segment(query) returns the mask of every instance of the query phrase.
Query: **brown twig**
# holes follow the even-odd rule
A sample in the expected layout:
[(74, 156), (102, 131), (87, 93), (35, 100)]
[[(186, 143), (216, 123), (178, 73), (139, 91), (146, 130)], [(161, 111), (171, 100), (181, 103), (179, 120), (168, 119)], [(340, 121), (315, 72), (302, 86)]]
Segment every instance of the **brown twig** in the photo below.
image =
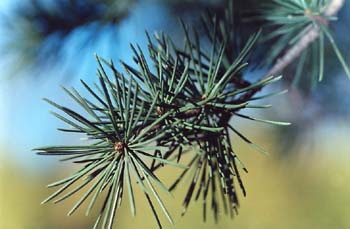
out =
[[(285, 52), (285, 54), (276, 61), (276, 62), (268, 72), (262, 79), (270, 76), (274, 76), (280, 73), (296, 59), (297, 59), (306, 48), (319, 37), (320, 33), (320, 27), (316, 25), (309, 25), (304, 31), (304, 36), (302, 36), (298, 42)], [(310, 15), (315, 20), (319, 21), (323, 24), (327, 24), (329, 23), (326, 17), (335, 16), (343, 6), (346, 0), (332, 0), (324, 10), (323, 14), (325, 17), (319, 18), (319, 15), (316, 19), (314, 16)], [(261, 87), (252, 90), (239, 97), (237, 101), (246, 101), (248, 100), (261, 90)]]

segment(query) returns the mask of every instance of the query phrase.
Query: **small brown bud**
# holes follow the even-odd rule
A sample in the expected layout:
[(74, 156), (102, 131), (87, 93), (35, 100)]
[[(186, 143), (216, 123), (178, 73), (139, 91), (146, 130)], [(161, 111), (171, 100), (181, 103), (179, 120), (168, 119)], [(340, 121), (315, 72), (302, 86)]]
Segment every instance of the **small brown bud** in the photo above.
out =
[(169, 65), (165, 63), (164, 62), (163, 66), (165, 70), (169, 70)]
[(121, 142), (115, 142), (114, 144), (114, 148), (116, 152), (121, 152), (124, 148), (124, 144)]
[(160, 116), (164, 114), (164, 109), (162, 107), (158, 106), (157, 105), (156, 110), (157, 114)]
[(306, 17), (312, 17), (313, 14), (311, 10), (309, 9), (305, 9), (304, 14)]

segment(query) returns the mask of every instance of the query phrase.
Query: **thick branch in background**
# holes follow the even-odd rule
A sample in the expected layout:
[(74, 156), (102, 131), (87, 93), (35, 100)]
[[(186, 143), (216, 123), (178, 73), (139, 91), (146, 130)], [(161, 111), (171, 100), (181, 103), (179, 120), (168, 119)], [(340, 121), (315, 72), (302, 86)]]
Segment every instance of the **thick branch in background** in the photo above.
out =
[[(301, 54), (307, 50), (311, 44), (313, 44), (322, 34), (322, 41), (325, 32), (326, 33), (335, 52), (347, 75), (350, 77), (349, 69), (329, 32), (324, 27), (324, 31), (321, 31), (321, 27), (329, 24), (329, 20), (337, 14), (344, 4), (345, 0), (330, 0), (324, 9), (320, 9), (321, 15), (314, 16), (310, 9), (300, 3), (300, 8), (304, 8), (304, 12), (300, 16), (305, 16), (310, 18), (310, 21), (306, 28), (301, 27), (300, 31), (293, 35), (297, 38), (300, 37), (293, 45), (284, 52), (281, 52), (281, 56), (276, 58), (275, 62), (270, 69), (267, 74), (262, 77), (262, 79), (282, 73), (284, 69), (288, 67), (301, 56)], [(283, 19), (289, 21), (289, 16), (292, 20), (293, 15), (284, 15), (285, 18), (281, 17), (278, 8), (269, 10), (266, 17), (273, 17), (268, 13), (278, 12), (276, 19), (270, 19), (274, 22), (281, 25), (281, 31), (286, 28), (282, 27), (282, 26), (291, 27), (290, 22), (287, 22), (284, 26), (283, 22), (277, 22)], [(320, 49), (320, 56), (316, 59), (322, 58), (318, 66), (314, 66), (314, 68), (320, 68), (319, 77), (321, 81), (323, 77), (324, 61), (323, 40)], [(241, 96), (239, 100), (242, 101), (246, 100), (254, 96), (262, 88), (256, 88)], [(275, 47), (283, 50), (283, 46), (288, 46), (288, 40), (281, 40), (281, 47)], [(294, 80), (298, 81), (301, 74), (301, 71), (297, 72)], [(276, 34), (280, 34), (278, 30), (276, 30)], [(275, 52), (274, 48), (270, 51)], [(283, 4), (279, 7), (285, 7)], [(306, 24), (308, 19), (307, 18), (305, 22)], [(288, 35), (288, 33), (283, 32)], [(295, 37), (291, 37), (290, 39)]]
[[(297, 59), (306, 48), (320, 36), (320, 27), (316, 25), (311, 25), (306, 28), (305, 33), (300, 39), (297, 43), (287, 50), (283, 56), (278, 58), (276, 63), (273, 66), (268, 72), (266, 76), (276, 75), (280, 73), (296, 59)], [(324, 16), (329, 17), (335, 16), (343, 6), (345, 2), (344, 0), (331, 0), (328, 5), (324, 12)]]

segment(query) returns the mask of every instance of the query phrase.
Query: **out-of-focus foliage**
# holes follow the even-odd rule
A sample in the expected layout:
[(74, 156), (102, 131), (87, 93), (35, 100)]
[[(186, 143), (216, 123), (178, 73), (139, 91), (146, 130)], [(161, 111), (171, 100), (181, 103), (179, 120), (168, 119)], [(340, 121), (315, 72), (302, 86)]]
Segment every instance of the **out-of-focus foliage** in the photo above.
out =
[(156, 0), (161, 3), (166, 4), (169, 6), (173, 13), (174, 13), (180, 16), (186, 16), (186, 14), (198, 15), (202, 11), (206, 9), (217, 10), (223, 10), (223, 3), (227, 0)]
[[(111, 41), (108, 49), (113, 50), (117, 36), (117, 27), (123, 20), (127, 19), (130, 12), (132, 12), (136, 5), (142, 3), (135, 0), (38, 0), (27, 0), (13, 6), (11, 11), (2, 13), (0, 25), (6, 29), (5, 33), (7, 37), (6, 42), (2, 44), (3, 54), (7, 54), (14, 61), (11, 63), (17, 66), (15, 73), (22, 73), (26, 70), (35, 70), (36, 75), (45, 75), (43, 72), (43, 67), (51, 68), (54, 66), (63, 66), (68, 65), (69, 68), (74, 68), (68, 64), (75, 59), (83, 60), (88, 54), (83, 51), (92, 47), (96, 47), (107, 40)], [(189, 13), (193, 16), (198, 14), (203, 10), (207, 8), (219, 8), (223, 6), (217, 1), (198, 1), (186, 0), (182, 1), (170, 0), (166, 1), (158, 0), (160, 4), (164, 4), (172, 10), (174, 14), (184, 16)], [(75, 52), (69, 52), (67, 45), (74, 45)], [(149, 1), (149, 3), (157, 4), (156, 1)], [(74, 66), (76, 71), (77, 66)]]
[(21, 67), (21, 71), (45, 66), (46, 64), (55, 65), (62, 61), (67, 62), (66, 44), (78, 34), (79, 38), (79, 42), (75, 44), (75, 53), (73, 58), (82, 58), (79, 54), (83, 50), (93, 45), (107, 36), (115, 36), (116, 26), (127, 16), (130, 9), (134, 5), (135, 0), (73, 0), (30, 0), (17, 5), (13, 8), (12, 12), (6, 12), (2, 16), (2, 26), (5, 26), (9, 38), (5, 43), (3, 48), (9, 56), (15, 57), (15, 64)]

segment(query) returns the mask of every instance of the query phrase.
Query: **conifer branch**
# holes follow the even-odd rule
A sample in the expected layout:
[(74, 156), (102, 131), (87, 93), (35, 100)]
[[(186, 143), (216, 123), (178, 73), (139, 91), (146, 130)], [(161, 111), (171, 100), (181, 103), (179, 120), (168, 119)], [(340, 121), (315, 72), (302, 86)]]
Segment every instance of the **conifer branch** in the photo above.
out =
[[(315, 24), (313, 25), (309, 25), (305, 30), (305, 35), (294, 45), (288, 50), (285, 53), (282, 57), (278, 58), (276, 62), (266, 75), (266, 77), (273, 75), (276, 75), (280, 73), (297, 58), (298, 58), (305, 49), (320, 36), (320, 27)], [(345, 2), (344, 0), (331, 0), (327, 7), (324, 11), (324, 16), (329, 17), (335, 16), (343, 6)], [(328, 24), (328, 21), (322, 16), (322, 24)], [(304, 13), (307, 15), (307, 12)]]
[[(97, 74), (99, 82), (95, 90), (82, 81), (92, 99), (83, 97), (74, 89), (65, 91), (86, 113), (82, 114), (48, 100), (47, 101), (66, 116), (52, 113), (68, 125), (70, 129), (59, 129), (66, 132), (85, 134), (88, 140), (86, 145), (41, 147), (36, 149), (40, 155), (67, 156), (62, 160), (71, 160), (84, 166), (70, 176), (52, 184), (48, 187), (62, 186), (43, 202), (59, 202), (78, 192), (91, 181), (93, 183), (68, 214), (73, 214), (80, 206), (90, 198), (88, 214), (103, 191), (106, 196), (95, 225), (110, 229), (112, 228), (116, 212), (125, 196), (122, 192), (127, 191), (132, 215), (136, 213), (133, 188), (140, 187), (148, 202), (158, 227), (162, 228), (159, 216), (151, 199), (155, 199), (168, 221), (173, 224), (172, 219), (157, 191), (156, 186), (166, 193), (176, 188), (186, 175), (192, 178), (184, 198), (182, 216), (186, 212), (192, 200), (201, 200), (203, 205), (203, 217), (205, 221), (208, 202), (217, 222), (221, 206), (227, 215), (233, 216), (239, 205), (238, 188), (245, 197), (246, 192), (240, 172), (248, 172), (247, 168), (243, 165), (230, 141), (232, 135), (236, 135), (249, 146), (262, 153), (267, 153), (251, 141), (229, 121), (233, 117), (244, 120), (284, 126), (290, 123), (262, 119), (246, 115), (243, 111), (247, 108), (269, 108), (269, 105), (255, 105), (254, 101), (280, 94), (276, 93), (253, 97), (259, 90), (283, 78), (275, 75), (287, 66), (318, 37), (323, 25), (328, 23), (327, 19), (337, 13), (345, 1), (334, 1), (324, 10), (328, 14), (320, 16), (306, 14), (319, 23), (306, 28), (304, 36), (289, 49), (272, 68), (268, 75), (255, 82), (250, 82), (244, 78), (244, 69), (262, 30), (255, 33), (245, 40), (237, 36), (234, 28), (233, 1), (228, 1), (229, 6), (223, 17), (211, 16), (202, 18), (207, 45), (200, 39), (196, 28), (190, 29), (181, 21), (185, 39), (183, 47), (177, 47), (169, 36), (155, 34), (152, 39), (147, 32), (149, 61), (138, 45), (131, 45), (135, 67), (122, 61), (123, 72), (116, 69), (113, 61), (108, 61), (96, 56), (98, 67)], [(154, 172), (165, 165), (180, 167), (184, 170), (168, 190)], [(190, 161), (185, 165), (179, 164), (183, 153), (191, 154)], [(307, 23), (313, 23), (309, 17)], [(73, 185), (78, 183), (77, 187), (72, 189)], [(113, 77), (111, 81), (109, 74)]]

